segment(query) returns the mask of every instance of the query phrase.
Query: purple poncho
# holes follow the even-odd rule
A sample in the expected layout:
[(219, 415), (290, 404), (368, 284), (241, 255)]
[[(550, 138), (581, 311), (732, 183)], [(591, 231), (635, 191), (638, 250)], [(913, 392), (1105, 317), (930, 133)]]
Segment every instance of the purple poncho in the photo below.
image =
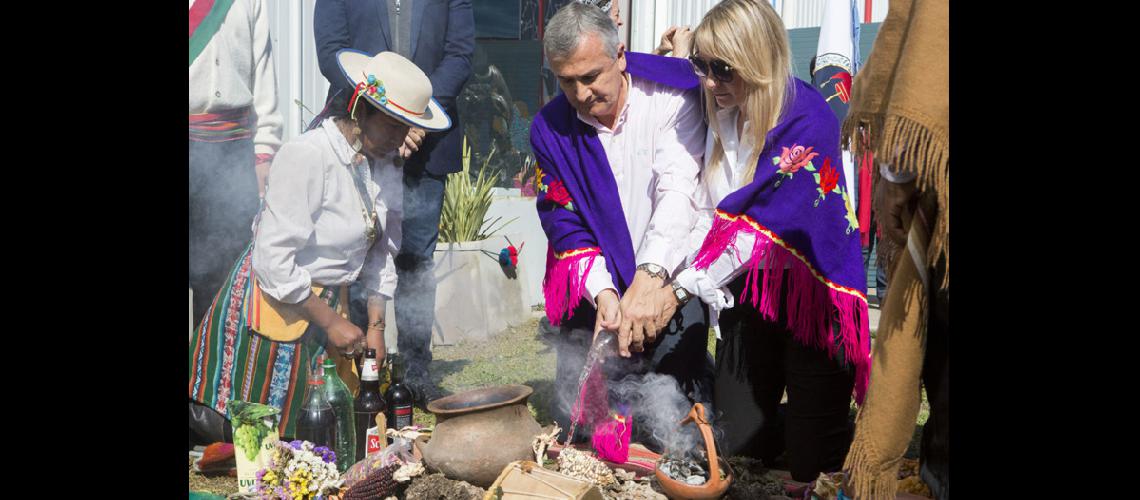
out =
[[(717, 206), (714, 221), (693, 265), (703, 270), (735, 243), (739, 232), (750, 232), (756, 236), (741, 303), (751, 296), (751, 303), (767, 320), (778, 321), (784, 276), (787, 272), (787, 326), (796, 340), (806, 346), (826, 350), (833, 358), (840, 348), (856, 369), (855, 398), (860, 404), (869, 380), (870, 346), (865, 272), (863, 268), (857, 218), (845, 189), (839, 145), (839, 124), (826, 102), (811, 86), (797, 79), (792, 79), (790, 102), (777, 126), (768, 132), (752, 182), (727, 196)], [(766, 259), (766, 272), (761, 275), (758, 264)]]
[[(595, 128), (581, 121), (564, 95), (560, 94), (542, 108), (531, 125), (531, 143), (536, 159), (537, 210), (549, 243), (546, 275), (543, 284), (547, 315), (552, 324), (557, 325), (570, 314), (582, 296), (583, 278), (589, 272), (579, 273), (579, 265), (584, 258), (591, 267), (596, 255), (604, 255), (607, 268), (616, 281), (615, 285), (623, 292), (632, 282), (636, 267), (633, 244), (625, 219), (612, 170)], [(696, 89), (700, 84), (687, 60), (626, 52), (627, 70), (631, 75), (683, 90), (691, 90), (693, 99), (699, 99)]]

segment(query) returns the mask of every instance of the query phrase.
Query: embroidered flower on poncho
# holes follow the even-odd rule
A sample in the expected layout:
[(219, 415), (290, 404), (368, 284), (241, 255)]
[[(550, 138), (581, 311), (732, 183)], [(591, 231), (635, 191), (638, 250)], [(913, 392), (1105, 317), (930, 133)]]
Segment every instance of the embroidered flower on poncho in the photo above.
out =
[[(782, 147), (782, 152), (778, 159), (779, 170), (783, 174), (795, 173), (802, 167), (809, 166), (812, 159), (820, 154), (813, 151), (814, 147), (806, 147), (794, 144), (792, 148)], [(809, 171), (814, 171), (814, 168), (808, 168)]]
[(813, 151), (814, 147), (806, 147), (793, 143), (792, 148), (782, 147), (782, 155), (772, 157), (772, 163), (778, 166), (778, 177), (775, 183), (776, 188), (786, 179), (791, 179), (794, 173), (800, 170), (801, 168), (810, 172), (815, 172), (816, 168), (810, 161), (820, 154)]
[(548, 176), (541, 168), (536, 167), (536, 173), (535, 178), (536, 186), (539, 192), (543, 193), (543, 199), (548, 200), (569, 210), (574, 211), (573, 200), (561, 180), (554, 180), (547, 184)]
[[(817, 191), (821, 195), (814, 201), (813, 206), (818, 207), (820, 202), (825, 200), (827, 194), (836, 189), (839, 179), (839, 174), (838, 170), (832, 167), (830, 158), (825, 158), (821, 171), (813, 174), (813, 178), (818, 185)], [(842, 187), (838, 190), (842, 193)]]

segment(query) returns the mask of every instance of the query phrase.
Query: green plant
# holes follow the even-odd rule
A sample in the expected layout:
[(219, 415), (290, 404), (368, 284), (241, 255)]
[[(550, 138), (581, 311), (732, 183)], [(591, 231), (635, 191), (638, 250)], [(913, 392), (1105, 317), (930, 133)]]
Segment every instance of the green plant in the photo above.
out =
[(492, 191), (496, 178), (495, 171), (488, 172), (488, 165), (495, 152), (494, 147), (488, 155), (474, 180), (470, 174), (471, 149), (464, 135), (462, 150), (462, 162), (463, 170), (450, 175), (446, 184), (440, 220), (439, 235), (441, 242), (462, 242), (483, 240), (491, 236), (518, 217), (502, 223), (495, 227), (502, 217), (491, 220), (485, 218), (492, 201)]

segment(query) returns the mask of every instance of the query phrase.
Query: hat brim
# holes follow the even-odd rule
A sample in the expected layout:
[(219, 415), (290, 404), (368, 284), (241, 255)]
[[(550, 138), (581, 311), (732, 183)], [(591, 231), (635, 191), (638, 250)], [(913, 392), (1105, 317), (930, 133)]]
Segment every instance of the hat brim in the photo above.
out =
[[(364, 98), (374, 106), (400, 121), (409, 125), (432, 131), (448, 130), (451, 126), (451, 119), (434, 97), (430, 98), (427, 107), (423, 113), (418, 115), (401, 108), (390, 101), (383, 103), (362, 92), (359, 96)], [(366, 78), (366, 67), (373, 57), (364, 52), (353, 49), (343, 49), (337, 52), (337, 61), (340, 68), (353, 89)]]

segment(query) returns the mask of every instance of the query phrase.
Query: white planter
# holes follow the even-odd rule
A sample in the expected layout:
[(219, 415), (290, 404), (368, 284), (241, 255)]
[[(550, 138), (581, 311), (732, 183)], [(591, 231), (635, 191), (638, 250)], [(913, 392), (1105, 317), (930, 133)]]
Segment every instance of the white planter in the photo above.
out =
[(439, 244), (435, 253), (435, 276), (437, 281), (435, 322), (433, 326), (433, 345), (451, 345), (461, 340), (484, 340), (513, 326), (524, 323), (530, 316), (529, 308), (523, 299), (523, 282), (517, 277), (525, 275), (525, 262), (520, 261), (515, 278), (508, 277), (498, 262), (497, 255), (507, 245), (502, 237), (498, 236), (483, 241)]

